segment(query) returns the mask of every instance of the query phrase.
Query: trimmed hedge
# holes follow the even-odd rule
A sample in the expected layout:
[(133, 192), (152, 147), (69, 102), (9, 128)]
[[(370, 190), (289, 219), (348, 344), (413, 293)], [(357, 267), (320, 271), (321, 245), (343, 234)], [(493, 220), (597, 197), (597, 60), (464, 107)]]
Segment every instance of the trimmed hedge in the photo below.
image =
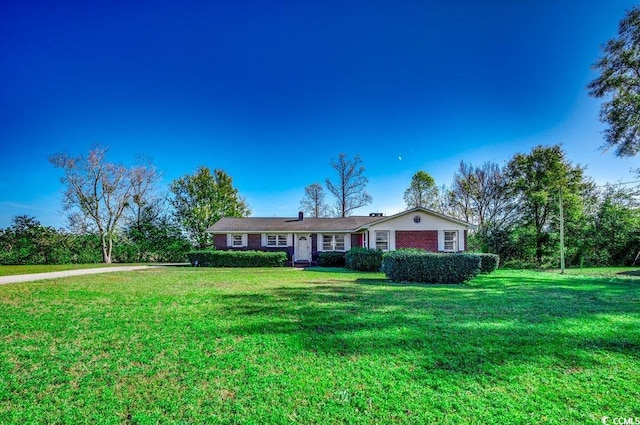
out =
[(398, 282), (439, 283), (453, 284), (462, 283), (478, 275), (480, 271), (481, 257), (475, 254), (448, 254), (401, 250), (384, 253), (382, 268), (384, 272), (391, 281)]
[(499, 265), (499, 257), (497, 254), (483, 253), (478, 253), (474, 255), (477, 255), (481, 257), (480, 273), (487, 274), (491, 273), (497, 269)]
[(283, 252), (245, 251), (203, 250), (201, 251), (194, 251), (187, 253), (188, 259), (192, 266), (209, 267), (284, 267), (287, 261), (287, 253)]
[(348, 268), (358, 271), (373, 272), (380, 271), (382, 265), (383, 251), (376, 249), (369, 249), (361, 247), (353, 247), (345, 254), (345, 263)]
[(325, 252), (320, 252), (318, 255), (318, 265), (321, 267), (345, 267), (345, 253), (337, 251), (327, 251)]

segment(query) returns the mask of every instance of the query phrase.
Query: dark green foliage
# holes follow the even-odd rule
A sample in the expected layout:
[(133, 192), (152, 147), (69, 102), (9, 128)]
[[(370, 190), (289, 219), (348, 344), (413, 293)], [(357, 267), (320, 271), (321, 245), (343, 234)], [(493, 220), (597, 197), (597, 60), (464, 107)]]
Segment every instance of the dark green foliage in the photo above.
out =
[(481, 260), (480, 269), (480, 273), (487, 274), (491, 273), (497, 269), (499, 265), (499, 256), (495, 254), (485, 253), (477, 253), (473, 255), (479, 256)]
[(481, 256), (473, 254), (448, 254), (421, 252), (413, 250), (398, 250), (384, 254), (382, 269), (389, 279), (395, 282), (444, 283), (451, 284), (462, 283), (478, 275), (480, 271)]
[(349, 268), (358, 271), (375, 272), (381, 270), (382, 263), (383, 251), (376, 249), (370, 249), (359, 247), (353, 247), (345, 254), (345, 265)]
[(174, 208), (175, 219), (183, 228), (190, 238), (200, 249), (212, 245), (212, 236), (206, 232), (208, 228), (223, 217), (244, 217), (250, 215), (250, 210), (244, 199), (233, 186), (232, 179), (224, 170), (216, 169), (212, 173), (208, 167), (201, 166), (192, 176), (188, 174), (171, 182), (170, 189), (172, 196), (171, 202)]
[(230, 250), (226, 251), (220, 250), (201, 250), (187, 253), (188, 260), (192, 265), (202, 267), (283, 267), (287, 261), (287, 252), (243, 251), (238, 251)]
[(337, 251), (329, 251), (325, 252), (320, 252), (318, 255), (318, 265), (321, 267), (344, 267), (346, 263), (345, 262), (345, 253)]
[(600, 118), (602, 122), (609, 125), (604, 132), (607, 147), (616, 147), (616, 156), (636, 156), (640, 150), (640, 142), (638, 120), (640, 112), (640, 78), (638, 72), (640, 65), (640, 7), (636, 6), (631, 9), (619, 23), (618, 37), (610, 40), (603, 46), (603, 56), (592, 66), (600, 75), (587, 86), (590, 95), (604, 100), (601, 107)]
[(511, 196), (518, 199), (518, 215), (517, 226), (527, 231), (520, 232), (521, 236), (531, 235), (522, 239), (517, 245), (529, 247), (538, 266), (543, 266), (544, 258), (557, 252), (554, 238), (558, 231), (560, 191), (562, 195), (566, 223), (577, 220), (583, 209), (584, 193), (591, 188), (591, 184), (584, 176), (584, 168), (574, 165), (569, 161), (560, 145), (546, 146), (537, 146), (528, 154), (516, 154), (507, 165), (505, 174), (508, 179)]
[[(89, 233), (78, 235), (43, 226), (34, 217), (18, 216), (13, 218), (13, 225), (9, 228), (0, 230), (0, 264), (12, 265), (29, 264), (88, 264), (103, 262), (100, 235)], [(146, 224), (138, 228), (130, 228), (114, 240), (112, 259), (116, 262), (186, 262), (186, 252), (192, 248), (177, 228), (169, 223), (158, 224)]]
[(99, 237), (91, 235), (77, 235), (65, 233), (50, 227), (43, 226), (34, 217), (24, 216), (17, 216), (12, 219), (13, 225), (5, 230), (0, 229), (0, 264), (12, 265), (41, 264), (96, 263), (102, 261)]
[(186, 253), (192, 249), (191, 245), (183, 235), (178, 227), (164, 217), (156, 222), (152, 221), (142, 223), (127, 229), (124, 239), (118, 241), (114, 250), (117, 261), (122, 262), (140, 263), (141, 262), (182, 262), (186, 261)]

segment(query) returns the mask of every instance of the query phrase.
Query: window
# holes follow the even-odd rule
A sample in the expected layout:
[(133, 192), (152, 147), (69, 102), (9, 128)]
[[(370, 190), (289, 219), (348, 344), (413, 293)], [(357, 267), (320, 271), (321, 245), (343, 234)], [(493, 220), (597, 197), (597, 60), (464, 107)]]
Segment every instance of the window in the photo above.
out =
[(457, 251), (457, 247), (458, 233), (457, 231), (444, 231), (444, 250), (447, 251), (453, 251), (453, 252)]
[(323, 234), (322, 237), (322, 247), (323, 251), (346, 251), (345, 234)]
[(243, 247), (247, 246), (247, 234), (228, 234), (227, 237), (227, 246), (232, 247)]
[(384, 251), (388, 251), (389, 249), (389, 231), (376, 231), (375, 234), (375, 245), (376, 249), (379, 249)]
[(266, 238), (266, 246), (273, 247), (284, 247), (288, 246), (287, 235), (279, 234), (278, 235), (274, 234), (269, 234)]

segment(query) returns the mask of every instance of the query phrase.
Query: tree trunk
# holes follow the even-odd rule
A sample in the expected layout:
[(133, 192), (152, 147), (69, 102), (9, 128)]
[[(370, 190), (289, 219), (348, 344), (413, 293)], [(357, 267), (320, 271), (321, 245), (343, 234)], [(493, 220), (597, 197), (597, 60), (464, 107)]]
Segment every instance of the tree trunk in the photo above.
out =
[(110, 238), (107, 240), (105, 236), (103, 235), (101, 239), (103, 263), (108, 264), (112, 263), (111, 256), (112, 246), (112, 242)]
[(538, 266), (542, 266), (543, 248), (543, 243), (542, 238), (540, 234), (538, 234), (536, 238), (536, 261)]

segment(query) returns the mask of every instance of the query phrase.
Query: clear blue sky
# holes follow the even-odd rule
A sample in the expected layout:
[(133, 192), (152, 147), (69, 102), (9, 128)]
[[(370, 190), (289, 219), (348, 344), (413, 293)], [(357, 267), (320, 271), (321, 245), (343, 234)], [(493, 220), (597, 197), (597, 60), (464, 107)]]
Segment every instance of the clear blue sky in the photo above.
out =
[(39, 1), (5, 0), (0, 6), (0, 227), (8, 227), (13, 215), (32, 214), (44, 224), (59, 227), (65, 224), (60, 212), (60, 174), (46, 159), (53, 153), (85, 154), (95, 142), (109, 147), (111, 160), (131, 164), (139, 154), (150, 157), (164, 174), (162, 186), (202, 165), (226, 170), (257, 216), (296, 215), (305, 185), (334, 176), (329, 162), (341, 152), (363, 157), (373, 203), (355, 214), (380, 211), (390, 215), (403, 209), (402, 194), (416, 170), (432, 173), (438, 184), (449, 184), (460, 160), (478, 164), (488, 160), (502, 164), (517, 152), (527, 152), (536, 145), (562, 143), (572, 163), (586, 165), (588, 174), (600, 183), (636, 179), (628, 170), (640, 167), (640, 158), (622, 159), (601, 151), (603, 126), (598, 120), (600, 101), (588, 97), (585, 86), (595, 75), (590, 66), (599, 57), (601, 45), (616, 34), (618, 22), (634, 1), (535, 0), (503, 1), (296, 1)]

